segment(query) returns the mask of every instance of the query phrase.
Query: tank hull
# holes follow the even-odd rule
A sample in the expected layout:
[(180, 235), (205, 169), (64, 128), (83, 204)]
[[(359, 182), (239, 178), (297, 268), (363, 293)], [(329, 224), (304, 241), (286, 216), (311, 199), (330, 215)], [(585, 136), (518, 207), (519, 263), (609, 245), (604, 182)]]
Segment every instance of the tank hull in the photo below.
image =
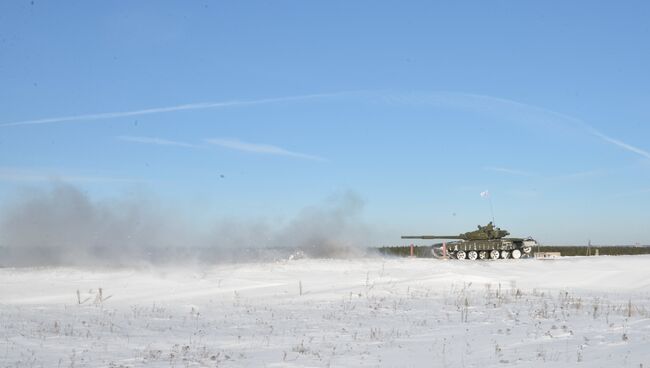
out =
[(481, 259), (491, 259), (524, 258), (532, 254), (533, 247), (537, 245), (536, 241), (532, 239), (493, 239), (489, 240), (463, 240), (437, 244), (432, 246), (432, 254), (437, 257), (443, 257), (455, 259), (468, 259), (472, 260)]
[(480, 259), (518, 258), (525, 257), (531, 254), (533, 248), (538, 243), (532, 238), (521, 238), (507, 237), (510, 233), (495, 226), (490, 222), (484, 226), (478, 225), (476, 230), (463, 233), (456, 236), (440, 235), (403, 235), (401, 239), (447, 239), (451, 242), (437, 244), (432, 247), (432, 254), (437, 257), (444, 257), (475, 260)]

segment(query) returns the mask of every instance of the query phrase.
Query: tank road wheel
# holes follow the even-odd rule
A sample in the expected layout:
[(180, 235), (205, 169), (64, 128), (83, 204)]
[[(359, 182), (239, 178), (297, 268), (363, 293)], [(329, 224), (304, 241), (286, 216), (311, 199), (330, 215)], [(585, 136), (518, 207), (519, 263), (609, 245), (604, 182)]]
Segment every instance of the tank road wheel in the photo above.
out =
[(486, 251), (480, 251), (478, 254), (479, 259), (484, 260), (488, 257), (488, 252)]
[(467, 255), (469, 260), (476, 260), (478, 257), (478, 253), (476, 251), (472, 250), (473, 251), (469, 251)]
[(466, 254), (465, 251), (458, 251), (456, 257), (457, 255), (457, 259), (462, 260), (463, 260), (466, 258)]
[(532, 247), (530, 246), (524, 246), (522, 249), (525, 254), (529, 254), (532, 250)]
[(490, 253), (490, 259), (494, 260), (498, 259), (500, 254), (498, 250), (492, 250)]
[(506, 250), (502, 250), (504, 251), (501, 251), (501, 258), (506, 259), (510, 258), (510, 252)]
[(521, 251), (518, 249), (514, 249), (513, 251), (512, 249), (511, 255), (513, 259), (519, 259), (521, 256)]

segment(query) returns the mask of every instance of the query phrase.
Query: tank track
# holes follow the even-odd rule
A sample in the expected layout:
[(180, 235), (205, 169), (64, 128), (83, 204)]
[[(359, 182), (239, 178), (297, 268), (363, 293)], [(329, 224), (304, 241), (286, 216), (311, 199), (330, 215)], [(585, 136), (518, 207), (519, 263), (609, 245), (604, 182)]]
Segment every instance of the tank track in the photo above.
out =
[(484, 260), (511, 259), (527, 258), (531, 256), (533, 248), (537, 243), (533, 238), (526, 239), (505, 239), (483, 240), (456, 241), (447, 243), (437, 244), (432, 246), (432, 255), (437, 258), (445, 258), (463, 260)]

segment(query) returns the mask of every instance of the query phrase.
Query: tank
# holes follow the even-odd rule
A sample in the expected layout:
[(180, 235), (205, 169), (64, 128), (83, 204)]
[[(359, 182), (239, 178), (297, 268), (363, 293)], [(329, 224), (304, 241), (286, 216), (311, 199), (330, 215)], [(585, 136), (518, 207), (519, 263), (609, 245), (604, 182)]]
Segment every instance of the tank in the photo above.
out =
[(507, 237), (511, 234), (506, 230), (496, 227), (490, 222), (485, 226), (478, 225), (478, 229), (457, 235), (432, 235), (410, 236), (402, 236), (402, 239), (446, 239), (451, 241), (432, 245), (432, 254), (437, 257), (452, 258), (461, 260), (466, 259), (472, 260), (497, 259), (505, 259), (512, 258), (517, 259), (530, 256), (533, 248), (537, 243), (533, 238), (525, 238)]

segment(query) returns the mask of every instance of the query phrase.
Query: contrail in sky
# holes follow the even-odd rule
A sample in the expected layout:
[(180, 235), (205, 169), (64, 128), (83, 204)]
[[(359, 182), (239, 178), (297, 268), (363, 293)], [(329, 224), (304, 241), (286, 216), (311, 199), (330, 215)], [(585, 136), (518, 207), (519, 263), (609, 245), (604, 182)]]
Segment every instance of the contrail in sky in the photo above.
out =
[(118, 136), (117, 139), (124, 141), (136, 143), (149, 144), (167, 146), (172, 146), (188, 148), (201, 148), (201, 146), (185, 142), (177, 141), (155, 137), (128, 136)]
[(488, 166), (486, 166), (482, 169), (489, 171), (505, 173), (514, 175), (530, 177), (538, 176), (540, 176), (535, 173), (506, 168), (502, 167)]
[[(523, 115), (529, 118), (533, 115), (551, 117), (561, 121), (570, 122), (575, 126), (579, 126), (588, 132), (604, 141), (641, 156), (650, 160), (650, 152), (608, 136), (597, 130), (580, 119), (548, 109), (508, 99), (484, 95), (439, 91), (431, 93), (419, 94), (384, 94), (383, 98), (384, 102), (395, 103), (430, 104), (467, 109), (473, 109), (489, 113), (499, 112), (518, 116)], [(251, 100), (239, 100), (186, 104), (137, 110), (56, 117), (17, 121), (0, 124), (0, 128), (16, 126), (47, 124), (79, 121), (100, 120), (187, 110), (195, 110), (256, 105), (304, 100), (335, 96), (357, 92), (373, 92), (371, 91), (350, 91), (342, 92), (291, 96)], [(374, 92), (381, 94), (381, 90)]]
[(483, 95), (442, 91), (427, 93), (401, 94), (385, 94), (384, 99), (387, 103), (402, 104), (425, 104), (455, 108), (463, 110), (473, 110), (478, 112), (506, 117), (514, 121), (541, 125), (545, 125), (549, 128), (557, 128), (569, 126), (580, 129), (608, 143), (650, 160), (650, 152), (606, 135), (581, 119), (542, 107), (537, 106), (505, 98)]
[[(318, 161), (327, 161), (327, 159), (321, 157), (293, 151), (277, 146), (269, 144), (245, 142), (238, 139), (228, 138), (212, 138), (203, 140), (208, 144), (218, 146), (229, 149), (251, 153), (269, 155), (287, 156)], [(155, 137), (129, 136), (118, 136), (117, 139), (124, 141), (135, 143), (148, 144), (164, 146), (170, 146), (199, 149), (205, 147), (201, 145)]]
[(6, 127), (32, 125), (47, 124), (78, 121), (99, 120), (162, 113), (189, 110), (195, 110), (256, 105), (284, 102), (296, 101), (336, 96), (347, 92), (341, 92), (337, 93), (333, 93), (315, 94), (251, 100), (240, 100), (213, 102), (186, 104), (137, 110), (117, 112), (110, 112), (90, 114), (53, 117), (4, 123), (0, 124), (0, 127)]
[(589, 128), (590, 132), (594, 135), (610, 143), (620, 147), (631, 152), (638, 154), (646, 158), (650, 159), (650, 152), (644, 150), (626, 143), (616, 139), (608, 136), (590, 127)]
[(214, 138), (205, 140), (208, 143), (230, 149), (247, 152), (261, 154), (287, 156), (306, 159), (318, 161), (328, 161), (321, 157), (306, 154), (298, 152), (290, 151), (281, 147), (265, 144), (245, 142), (235, 139)]

